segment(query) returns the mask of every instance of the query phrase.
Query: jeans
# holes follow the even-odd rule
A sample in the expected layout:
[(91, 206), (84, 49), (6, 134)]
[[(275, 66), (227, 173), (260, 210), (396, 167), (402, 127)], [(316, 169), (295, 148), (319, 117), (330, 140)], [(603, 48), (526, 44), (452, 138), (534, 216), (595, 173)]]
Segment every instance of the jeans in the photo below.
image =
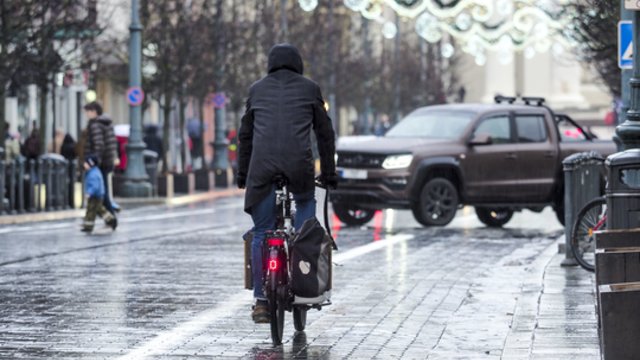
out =
[[(276, 221), (276, 212), (277, 210), (275, 200), (275, 185), (268, 196), (252, 208), (252, 219), (254, 223), (254, 235), (252, 243), (252, 274), (253, 278), (254, 298), (263, 300), (266, 299), (262, 289), (264, 273), (263, 244), (267, 230), (274, 230)], [(304, 221), (315, 216), (316, 207), (315, 194), (315, 189), (309, 192), (300, 194), (293, 194), (296, 211), (294, 221), (294, 226), (297, 232), (304, 222)]]

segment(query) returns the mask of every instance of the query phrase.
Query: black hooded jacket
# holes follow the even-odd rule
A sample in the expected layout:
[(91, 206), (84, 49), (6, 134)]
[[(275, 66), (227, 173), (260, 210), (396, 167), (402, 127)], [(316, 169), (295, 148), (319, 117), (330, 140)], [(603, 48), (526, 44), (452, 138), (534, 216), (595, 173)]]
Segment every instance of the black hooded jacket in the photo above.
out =
[(238, 176), (239, 180), (246, 179), (245, 211), (251, 214), (251, 208), (269, 194), (275, 174), (283, 174), (289, 179), (289, 190), (294, 193), (308, 192), (314, 189), (314, 165), (310, 135), (313, 128), (317, 138), (323, 176), (335, 174), (335, 137), (331, 121), (324, 107), (324, 103), (319, 86), (303, 76), (303, 62), (297, 49), (293, 45), (281, 44), (275, 46), (270, 50), (268, 58), (268, 75), (251, 86), (246, 106), (246, 111), (242, 119), (238, 137), (239, 141)]

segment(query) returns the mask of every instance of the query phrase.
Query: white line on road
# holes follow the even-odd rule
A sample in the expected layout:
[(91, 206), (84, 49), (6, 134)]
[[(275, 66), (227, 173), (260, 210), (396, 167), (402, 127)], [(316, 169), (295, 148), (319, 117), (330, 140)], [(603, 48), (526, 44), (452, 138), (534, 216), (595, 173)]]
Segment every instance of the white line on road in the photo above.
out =
[[(214, 308), (201, 312), (188, 321), (168, 331), (161, 333), (150, 341), (119, 358), (119, 360), (140, 360), (150, 356), (160, 355), (184, 342), (187, 339), (192, 338), (196, 335), (201, 332), (214, 322), (223, 318), (233, 316), (240, 308), (244, 307), (253, 300), (251, 292), (244, 290), (229, 297)], [(411, 240), (415, 236), (407, 234), (398, 234), (373, 243), (366, 244), (347, 251), (334, 256), (335, 262), (344, 262), (352, 259), (403, 241)]]
[[(118, 222), (123, 223), (131, 223), (144, 222), (152, 220), (162, 220), (183, 217), (212, 214), (221, 211), (237, 208), (240, 208), (244, 205), (240, 204), (236, 204), (223, 206), (218, 206), (214, 208), (199, 209), (195, 210), (172, 212), (151, 215), (147, 215), (131, 217), (124, 217)], [(22, 231), (49, 231), (55, 229), (69, 228), (69, 222), (64, 222), (66, 223), (54, 224), (47, 223), (29, 226), (11, 227), (0, 229), (0, 234), (17, 232)]]

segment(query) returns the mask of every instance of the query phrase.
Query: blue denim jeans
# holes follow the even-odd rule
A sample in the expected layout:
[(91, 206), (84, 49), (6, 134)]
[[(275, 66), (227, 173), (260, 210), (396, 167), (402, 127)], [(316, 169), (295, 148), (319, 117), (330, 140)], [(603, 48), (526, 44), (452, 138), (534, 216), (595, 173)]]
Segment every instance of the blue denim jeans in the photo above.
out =
[[(252, 244), (252, 269), (254, 296), (257, 299), (266, 299), (262, 289), (264, 273), (263, 272), (263, 251), (262, 249), (266, 231), (275, 229), (276, 220), (275, 185), (268, 196), (252, 208), (252, 219), (254, 223), (254, 234)], [(295, 230), (299, 230), (304, 221), (315, 216), (316, 207), (315, 194), (315, 189), (309, 192), (300, 194), (293, 194), (296, 211), (294, 221)]]

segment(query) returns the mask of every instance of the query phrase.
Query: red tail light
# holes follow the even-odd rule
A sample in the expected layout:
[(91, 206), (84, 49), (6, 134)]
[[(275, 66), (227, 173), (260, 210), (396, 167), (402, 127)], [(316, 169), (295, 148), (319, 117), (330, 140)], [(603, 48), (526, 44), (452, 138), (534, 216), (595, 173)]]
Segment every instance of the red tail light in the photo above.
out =
[(283, 246), (284, 244), (284, 239), (280, 238), (269, 238), (267, 241), (268, 246)]
[(269, 262), (269, 270), (274, 271), (278, 270), (279, 264), (277, 259), (270, 259)]

